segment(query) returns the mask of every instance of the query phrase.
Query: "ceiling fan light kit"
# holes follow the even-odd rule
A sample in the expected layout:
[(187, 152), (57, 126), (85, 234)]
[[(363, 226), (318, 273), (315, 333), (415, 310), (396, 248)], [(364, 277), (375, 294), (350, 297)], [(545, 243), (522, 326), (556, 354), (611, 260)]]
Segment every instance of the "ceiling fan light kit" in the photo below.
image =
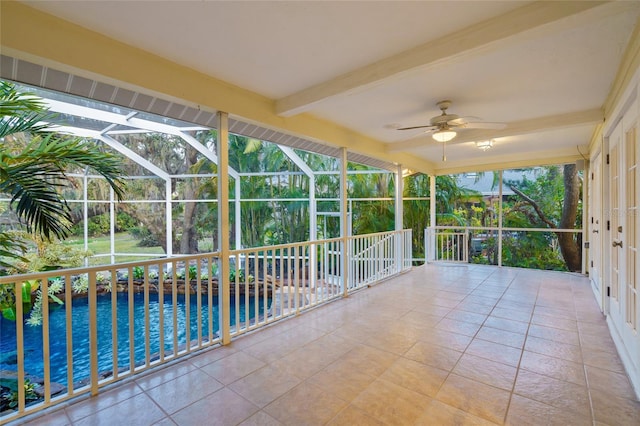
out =
[(439, 142), (444, 143), (450, 141), (455, 138), (457, 134), (455, 131), (448, 129), (442, 129), (444, 130), (439, 130), (432, 134), (433, 139)]

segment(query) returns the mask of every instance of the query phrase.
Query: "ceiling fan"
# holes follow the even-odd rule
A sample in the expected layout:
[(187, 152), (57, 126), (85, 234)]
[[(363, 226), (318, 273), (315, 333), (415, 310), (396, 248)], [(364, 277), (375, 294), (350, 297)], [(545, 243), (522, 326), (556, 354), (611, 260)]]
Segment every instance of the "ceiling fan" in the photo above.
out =
[(443, 113), (430, 119), (430, 124), (426, 125), (399, 128), (396, 130), (402, 130), (425, 129), (425, 133), (431, 133), (434, 140), (444, 143), (450, 141), (456, 137), (457, 134), (456, 129), (502, 129), (506, 127), (505, 123), (474, 121), (468, 121), (468, 118), (478, 119), (474, 117), (465, 118), (455, 114), (451, 114), (447, 113), (447, 109), (451, 106), (452, 102), (449, 100), (443, 100), (436, 104)]

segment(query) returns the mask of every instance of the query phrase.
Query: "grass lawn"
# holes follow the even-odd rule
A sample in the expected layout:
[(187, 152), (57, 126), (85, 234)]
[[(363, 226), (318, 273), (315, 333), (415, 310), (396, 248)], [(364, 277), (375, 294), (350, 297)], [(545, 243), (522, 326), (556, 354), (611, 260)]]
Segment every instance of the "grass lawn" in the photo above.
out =
[[(164, 256), (164, 251), (161, 246), (149, 247), (137, 247), (138, 240), (127, 233), (117, 233), (115, 236), (115, 251), (122, 253), (149, 254), (149, 258), (154, 257)], [(101, 237), (90, 237), (88, 243), (88, 248), (94, 255), (110, 253), (110, 236), (103, 236)], [(82, 238), (69, 238), (62, 243), (74, 247), (81, 249), (84, 247)], [(90, 258), (90, 265), (98, 265), (110, 263), (110, 256), (104, 257)], [(118, 263), (145, 259), (144, 257), (134, 256), (115, 256)]]

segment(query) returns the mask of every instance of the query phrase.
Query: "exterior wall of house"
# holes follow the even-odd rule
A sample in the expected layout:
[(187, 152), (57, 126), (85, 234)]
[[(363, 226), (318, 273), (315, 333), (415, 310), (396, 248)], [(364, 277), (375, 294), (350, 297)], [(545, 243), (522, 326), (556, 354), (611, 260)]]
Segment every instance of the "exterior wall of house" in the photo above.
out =
[(594, 137), (591, 145), (588, 181), (589, 195), (587, 226), (586, 234), (589, 240), (589, 273), (594, 293), (607, 320), (610, 331), (619, 353), (636, 391), (640, 396), (640, 255), (638, 247), (640, 243), (640, 164), (640, 43), (637, 28), (619, 71), (605, 107), (606, 120)]

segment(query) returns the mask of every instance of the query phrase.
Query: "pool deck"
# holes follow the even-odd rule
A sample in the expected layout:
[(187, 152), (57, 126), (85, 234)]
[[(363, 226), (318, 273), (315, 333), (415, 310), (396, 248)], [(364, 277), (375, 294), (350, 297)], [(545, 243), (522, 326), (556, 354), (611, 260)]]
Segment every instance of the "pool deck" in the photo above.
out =
[(211, 349), (103, 392), (27, 421), (29, 425), (349, 425), (612, 425), (640, 425), (640, 403), (629, 382), (586, 278), (574, 274), (481, 266), (424, 265), (412, 271), (257, 332), (238, 338), (228, 346)]

